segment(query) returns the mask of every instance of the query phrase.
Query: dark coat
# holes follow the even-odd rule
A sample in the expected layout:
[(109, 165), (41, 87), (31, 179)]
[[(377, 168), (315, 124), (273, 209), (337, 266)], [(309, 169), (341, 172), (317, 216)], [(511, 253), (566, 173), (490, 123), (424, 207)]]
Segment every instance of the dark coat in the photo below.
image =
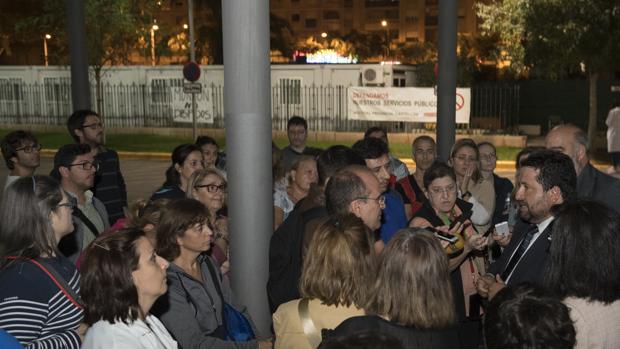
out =
[[(506, 285), (515, 285), (524, 282), (528, 282), (536, 284), (541, 284), (544, 275), (544, 271), (549, 257), (550, 236), (553, 224), (553, 220), (522, 257), (520, 262), (514, 268), (511, 276)], [(505, 270), (513, 253), (518, 246), (529, 229), (529, 225), (523, 221), (519, 221), (515, 226), (511, 240), (498, 260), (491, 264), (487, 272), (494, 275), (501, 274)]]
[(588, 163), (583, 169), (577, 179), (577, 194), (578, 198), (589, 199), (601, 202), (612, 208), (618, 212), (620, 212), (620, 180), (606, 174), (598, 170)]

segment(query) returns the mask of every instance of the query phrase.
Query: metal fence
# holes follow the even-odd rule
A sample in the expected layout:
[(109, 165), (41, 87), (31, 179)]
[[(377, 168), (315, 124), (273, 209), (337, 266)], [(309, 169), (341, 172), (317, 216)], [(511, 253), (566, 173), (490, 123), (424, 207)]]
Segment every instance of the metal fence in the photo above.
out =
[[(284, 84), (271, 87), (271, 108), (273, 129), (285, 130), (287, 120), (295, 114), (307, 118), (311, 131), (363, 131), (368, 127), (379, 123), (371, 121), (350, 120), (347, 116), (347, 86), (303, 86), (292, 84)], [(96, 110), (103, 116), (107, 127), (189, 127), (187, 123), (174, 122), (171, 104), (173, 86), (161, 86), (141, 84), (103, 84), (98, 98), (96, 86), (91, 85), (91, 97)], [(64, 83), (41, 84), (4, 83), (0, 85), (0, 124), (35, 124), (64, 125), (72, 109), (70, 84)], [(519, 104), (519, 85), (492, 84), (472, 87), (472, 98), (471, 119), (482, 118), (495, 120), (494, 124), (504, 130), (511, 130), (518, 124)], [(200, 125), (204, 127), (224, 128), (224, 91), (223, 86), (210, 85), (203, 88), (202, 94), (213, 102), (213, 123)], [(419, 123), (405, 122), (381, 122), (380, 124), (391, 132), (410, 132), (421, 127)], [(471, 127), (463, 124), (456, 126), (461, 129)]]

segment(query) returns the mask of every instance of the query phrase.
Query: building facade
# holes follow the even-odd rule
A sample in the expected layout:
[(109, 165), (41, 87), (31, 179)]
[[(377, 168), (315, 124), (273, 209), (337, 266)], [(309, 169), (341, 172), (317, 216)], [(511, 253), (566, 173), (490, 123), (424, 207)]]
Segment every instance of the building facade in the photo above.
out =
[[(438, 32), (438, 0), (270, 0), (271, 12), (289, 22), (297, 38), (304, 38), (313, 36), (318, 37), (323, 33), (337, 32), (341, 35), (345, 35), (353, 30), (365, 33), (377, 32), (388, 35), (393, 41), (402, 42), (412, 41), (433, 42), (437, 40)], [(458, 2), (458, 33), (475, 33), (478, 25), (474, 6), (475, 0), (463, 0)]]

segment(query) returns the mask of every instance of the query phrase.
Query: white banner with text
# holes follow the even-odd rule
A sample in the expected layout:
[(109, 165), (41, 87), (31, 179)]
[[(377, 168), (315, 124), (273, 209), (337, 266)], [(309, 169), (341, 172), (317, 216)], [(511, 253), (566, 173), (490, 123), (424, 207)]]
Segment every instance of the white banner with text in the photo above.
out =
[[(402, 88), (348, 87), (348, 118), (353, 120), (398, 121), (430, 123), (437, 122), (437, 98), (433, 88), (418, 88), (410, 87)], [(471, 104), (471, 88), (457, 88), (456, 99), (456, 123), (469, 123)]]
[[(173, 121), (175, 122), (192, 123), (192, 95), (183, 91), (183, 87), (173, 87), (171, 90), (172, 94), (171, 103), (171, 107), (173, 115)], [(196, 119), (198, 123), (213, 123), (214, 119), (213, 114), (214, 109), (209, 88), (203, 86), (203, 92), (196, 94)]]

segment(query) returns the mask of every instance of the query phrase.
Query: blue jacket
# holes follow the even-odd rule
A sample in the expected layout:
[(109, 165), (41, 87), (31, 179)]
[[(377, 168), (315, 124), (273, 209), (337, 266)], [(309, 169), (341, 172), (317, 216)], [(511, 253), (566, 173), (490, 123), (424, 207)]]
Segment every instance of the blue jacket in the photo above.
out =
[(380, 232), (381, 238), (386, 245), (391, 238), (395, 235), (397, 231), (407, 226), (408, 222), (406, 216), (403, 201), (399, 193), (392, 189), (390, 189), (384, 194), (385, 198), (385, 207), (382, 215)]

